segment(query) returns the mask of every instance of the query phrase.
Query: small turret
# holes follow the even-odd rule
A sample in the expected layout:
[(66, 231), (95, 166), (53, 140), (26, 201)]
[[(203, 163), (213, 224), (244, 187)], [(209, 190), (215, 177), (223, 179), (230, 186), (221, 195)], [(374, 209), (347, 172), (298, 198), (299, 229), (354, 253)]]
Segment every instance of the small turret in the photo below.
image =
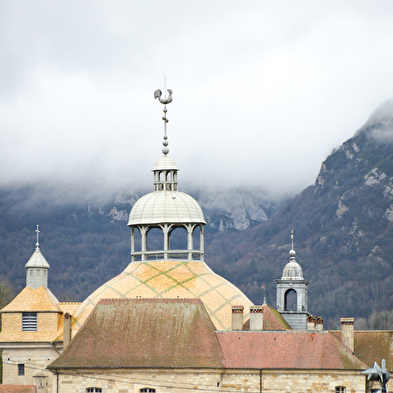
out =
[(42, 254), (39, 248), (39, 227), (37, 224), (36, 234), (37, 232), (37, 238), (36, 247), (35, 251), (28, 261), (25, 266), (26, 270), (26, 286), (30, 287), (34, 289), (43, 286), (44, 288), (48, 288), (48, 270), (50, 267), (48, 263)]

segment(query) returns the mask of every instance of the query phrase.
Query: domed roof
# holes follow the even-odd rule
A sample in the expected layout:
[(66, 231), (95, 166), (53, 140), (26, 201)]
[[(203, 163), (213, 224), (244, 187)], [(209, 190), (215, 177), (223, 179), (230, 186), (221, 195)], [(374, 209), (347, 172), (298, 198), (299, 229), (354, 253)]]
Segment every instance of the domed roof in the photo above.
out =
[(163, 156), (156, 160), (156, 161), (153, 166), (152, 171), (161, 170), (179, 170), (179, 168), (176, 163), (171, 157), (167, 156)]
[(286, 265), (283, 270), (282, 280), (303, 280), (303, 274), (301, 266), (296, 262), (295, 257), (296, 253), (293, 249), (289, 251), (290, 260)]
[(247, 319), (249, 312), (249, 307), (254, 304), (235, 286), (220, 276), (214, 273), (204, 262), (198, 261), (161, 261), (133, 262), (119, 275), (110, 280), (95, 291), (80, 305), (75, 314), (76, 322), (73, 327), (74, 333), (78, 330), (98, 302), (104, 298), (197, 298), (201, 299), (217, 330), (226, 330), (231, 329), (232, 319), (232, 305), (244, 305), (245, 319)]
[(195, 223), (206, 224), (202, 209), (196, 200), (190, 196), (182, 192), (176, 191), (165, 191), (161, 192), (152, 192), (142, 197), (136, 202), (131, 211), (129, 217), (128, 226), (143, 224), (176, 223)]

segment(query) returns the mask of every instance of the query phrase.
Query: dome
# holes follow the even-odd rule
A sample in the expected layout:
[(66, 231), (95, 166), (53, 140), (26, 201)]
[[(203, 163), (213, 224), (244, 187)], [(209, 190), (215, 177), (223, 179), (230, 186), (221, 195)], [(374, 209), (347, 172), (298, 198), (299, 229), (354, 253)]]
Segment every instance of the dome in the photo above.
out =
[(163, 156), (156, 160), (156, 161), (153, 166), (152, 171), (161, 170), (174, 170), (178, 171), (180, 169), (179, 168), (176, 163), (171, 157), (167, 156)]
[(296, 253), (293, 249), (289, 251), (290, 260), (286, 265), (283, 270), (283, 273), (282, 280), (303, 280), (303, 274), (301, 266), (296, 262), (295, 257)]
[(216, 274), (203, 261), (171, 261), (131, 262), (123, 272), (100, 287), (85, 300), (76, 311), (75, 316), (76, 321), (73, 327), (73, 334), (79, 329), (97, 303), (104, 298), (183, 298), (197, 298), (201, 299), (217, 330), (226, 330), (231, 329), (232, 319), (232, 305), (244, 305), (245, 319), (247, 319), (249, 312), (249, 307), (254, 304), (235, 286), (220, 276)]
[(195, 223), (206, 224), (202, 209), (196, 200), (190, 196), (182, 192), (174, 191), (167, 191), (163, 192), (152, 192), (142, 197), (136, 202), (131, 211), (129, 217), (128, 226), (143, 224), (176, 223)]

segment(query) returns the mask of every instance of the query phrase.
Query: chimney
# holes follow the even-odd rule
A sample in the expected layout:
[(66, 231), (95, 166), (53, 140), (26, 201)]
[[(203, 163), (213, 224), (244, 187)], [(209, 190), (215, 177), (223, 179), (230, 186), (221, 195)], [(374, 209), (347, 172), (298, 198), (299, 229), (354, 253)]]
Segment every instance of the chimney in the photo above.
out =
[(341, 325), (341, 343), (345, 346), (353, 353), (354, 353), (354, 318), (345, 317), (340, 319)]
[(307, 318), (307, 331), (314, 331), (315, 329), (315, 321), (312, 315), (309, 315)]
[(315, 320), (315, 331), (323, 331), (323, 321), (321, 317), (319, 315)]
[(259, 331), (263, 330), (263, 306), (251, 306), (250, 309), (250, 330), (257, 330)]
[(71, 334), (72, 316), (68, 313), (67, 312), (64, 314), (64, 318), (63, 337), (63, 350), (66, 348), (71, 340)]
[(232, 330), (242, 330), (243, 326), (243, 316), (244, 306), (240, 306), (232, 306)]

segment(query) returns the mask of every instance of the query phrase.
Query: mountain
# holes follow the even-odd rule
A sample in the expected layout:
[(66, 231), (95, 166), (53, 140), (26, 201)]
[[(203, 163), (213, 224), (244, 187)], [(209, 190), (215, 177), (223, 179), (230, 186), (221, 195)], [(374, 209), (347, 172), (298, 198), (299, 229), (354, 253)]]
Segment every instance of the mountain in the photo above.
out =
[[(291, 248), (290, 233), (294, 227), (296, 258), (303, 269), (305, 279), (309, 281), (309, 310), (314, 316), (321, 315), (327, 328), (338, 325), (340, 315), (366, 317), (374, 311), (393, 310), (393, 101), (389, 101), (378, 108), (355, 135), (330, 154), (323, 163), (315, 183), (285, 203), (275, 201), (256, 191), (236, 190), (218, 193), (194, 190), (188, 192), (198, 200), (204, 210), (207, 223), (205, 234), (205, 259), (213, 270), (238, 286), (256, 304), (261, 304), (265, 291), (268, 303), (275, 307), (275, 279), (281, 278)], [(126, 227), (129, 211), (142, 192), (119, 191), (111, 200), (71, 203), (48, 197), (50, 193), (43, 185), (0, 189), (0, 260), (1, 272), (19, 291), (25, 284), (24, 265), (35, 249), (35, 225), (40, 223), (40, 237), (41, 251), (51, 266), (49, 274), (49, 286), (60, 300), (82, 300), (108, 279), (120, 273), (129, 263), (130, 244), (129, 231)]]
[[(59, 299), (82, 300), (111, 277), (120, 273), (130, 263), (130, 232), (127, 227), (128, 215), (133, 205), (145, 192), (131, 192), (127, 190), (118, 191), (112, 199), (86, 202), (62, 202), (56, 193), (42, 185), (0, 189), (0, 275), (6, 278), (20, 291), (25, 285), (25, 277), (24, 266), (35, 249), (36, 224), (40, 224), (40, 248), (51, 267), (49, 274), (49, 286)], [(276, 208), (276, 202), (271, 201), (261, 194), (235, 191), (226, 194), (210, 192), (201, 194), (195, 191), (195, 196), (198, 200), (203, 195), (202, 205), (207, 222), (205, 248), (209, 249), (209, 245), (220, 232), (243, 230), (263, 221), (267, 221)], [(152, 243), (159, 243), (161, 237), (152, 231)], [(176, 238), (172, 238), (172, 244), (176, 245)]]
[(290, 233), (292, 226), (295, 232), (295, 249), (297, 253), (297, 260), (303, 268), (305, 279), (309, 280), (309, 311), (315, 315), (320, 313), (330, 327), (337, 323), (341, 315), (367, 316), (374, 310), (393, 310), (393, 101), (389, 101), (378, 108), (363, 127), (352, 137), (330, 155), (323, 163), (315, 184), (307, 188), (278, 210), (267, 223), (260, 224), (243, 233), (225, 240), (232, 245), (227, 249), (223, 247), (211, 257), (211, 264), (224, 275), (236, 278), (235, 282), (256, 301), (261, 302), (263, 294), (260, 286), (264, 283), (267, 287), (268, 301), (273, 302), (275, 298), (275, 285), (272, 279), (281, 277), (282, 270), (288, 260), (288, 252), (291, 248)]

